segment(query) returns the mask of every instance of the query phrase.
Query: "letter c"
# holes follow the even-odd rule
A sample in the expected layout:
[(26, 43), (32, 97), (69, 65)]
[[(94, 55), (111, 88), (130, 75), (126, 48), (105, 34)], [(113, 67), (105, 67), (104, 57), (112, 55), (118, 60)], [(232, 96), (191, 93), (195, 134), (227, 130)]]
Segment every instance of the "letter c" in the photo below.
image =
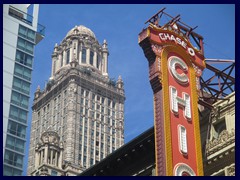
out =
[(180, 59), (181, 58), (175, 56), (171, 56), (169, 59), (168, 64), (169, 69), (174, 78), (181, 84), (187, 84), (189, 81), (188, 76), (184, 73), (179, 74), (176, 70), (176, 68), (177, 66), (181, 68), (182, 70), (186, 72), (187, 70), (188, 72), (188, 68), (184, 61)]

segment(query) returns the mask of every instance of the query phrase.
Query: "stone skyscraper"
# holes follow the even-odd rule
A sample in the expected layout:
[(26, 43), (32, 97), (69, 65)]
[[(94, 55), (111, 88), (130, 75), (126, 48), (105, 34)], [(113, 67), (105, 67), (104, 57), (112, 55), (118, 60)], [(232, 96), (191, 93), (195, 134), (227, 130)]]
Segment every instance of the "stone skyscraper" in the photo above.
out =
[(28, 168), (28, 175), (75, 175), (83, 171), (87, 168), (96, 163), (121, 146), (124, 142), (124, 103), (125, 99), (123, 82), (120, 76), (116, 82), (108, 77), (108, 46), (106, 40), (100, 45), (93, 32), (84, 26), (80, 25), (75, 27), (69, 31), (63, 40), (60, 45), (55, 45), (52, 57), (52, 72), (46, 87), (41, 91), (39, 86), (34, 95), (31, 133)]

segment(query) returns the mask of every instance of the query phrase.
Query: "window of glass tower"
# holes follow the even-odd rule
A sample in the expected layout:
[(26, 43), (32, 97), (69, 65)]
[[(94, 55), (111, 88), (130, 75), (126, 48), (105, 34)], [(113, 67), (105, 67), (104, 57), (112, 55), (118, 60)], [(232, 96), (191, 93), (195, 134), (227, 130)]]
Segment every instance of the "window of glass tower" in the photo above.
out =
[(22, 171), (19, 170), (8, 166), (4, 165), (4, 166), (3, 170), (4, 169), (3, 173), (4, 177), (5, 175), (8, 176), (21, 176), (22, 172)]
[(24, 146), (25, 142), (22, 140), (15, 137), (9, 136), (8, 134), (6, 141), (6, 147), (10, 148), (10, 149), (20, 152), (22, 152), (23, 154), (24, 150)]
[(13, 79), (13, 89), (17, 90), (24, 93), (29, 94), (30, 92), (30, 83), (24, 81), (15, 77)]
[(35, 40), (35, 35), (36, 33), (32, 30), (20, 25), (19, 28), (19, 36), (20, 36), (29, 40), (30, 40), (34, 42)]
[(15, 64), (14, 74), (25, 79), (26, 79), (30, 81), (31, 79), (31, 70), (22, 66), (18, 64)]
[(22, 64), (32, 68), (32, 65), (33, 57), (22, 52), (18, 50), (16, 52), (16, 61)]
[(86, 49), (82, 49), (82, 63), (86, 63)]
[(11, 103), (16, 105), (27, 109), (28, 107), (28, 102), (29, 98), (28, 97), (14, 91), (12, 91), (11, 102)]
[(17, 167), (22, 168), (23, 164), (23, 155), (18, 154), (14, 152), (7, 150), (5, 150), (4, 163), (6, 163)]
[(26, 127), (13, 121), (9, 121), (8, 126), (8, 133), (12, 134), (16, 136), (18, 136), (22, 138), (25, 138), (26, 136)]
[(18, 38), (17, 44), (17, 48), (21, 49), (22, 50), (27, 52), (28, 53), (33, 54), (34, 48), (34, 44), (27, 41), (21, 38)]
[(93, 60), (94, 54), (91, 50), (90, 55), (90, 64), (93, 65)]
[[(10, 111), (9, 116), (10, 118), (15, 120), (18, 121), (23, 122), (21, 123), (26, 123), (27, 115), (27, 111), (25, 111), (16, 107), (11, 105), (10, 107)], [(10, 124), (10, 121), (9, 122)]]

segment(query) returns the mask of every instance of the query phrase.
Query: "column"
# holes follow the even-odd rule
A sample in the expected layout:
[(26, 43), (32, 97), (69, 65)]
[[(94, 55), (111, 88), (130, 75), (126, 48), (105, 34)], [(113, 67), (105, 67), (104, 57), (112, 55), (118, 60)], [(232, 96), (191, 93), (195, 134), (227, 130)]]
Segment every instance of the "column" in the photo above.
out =
[(51, 76), (53, 76), (55, 72), (56, 66), (55, 68), (56, 64), (56, 62), (53, 58), (52, 60), (52, 71)]
[(53, 164), (53, 150), (51, 148), (50, 153), (51, 151), (50, 160), (50, 164)]
[(55, 150), (55, 166), (57, 166), (58, 154), (57, 150), (56, 152)]
[(75, 51), (76, 59), (79, 61), (78, 51), (79, 53), (78, 41), (76, 41), (75, 46), (76, 44)]
[(35, 153), (35, 170), (39, 165), (39, 152), (37, 150)]
[(82, 61), (82, 43), (80, 41), (80, 46), (78, 46), (79, 48), (78, 47), (79, 53), (79, 55), (78, 58), (79, 56), (78, 60), (80, 65)]
[(60, 68), (61, 66), (60, 62), (61, 63), (58, 57), (60, 55), (56, 55), (56, 73)]
[(107, 54), (104, 54), (104, 73), (106, 73), (107, 75), (108, 71), (108, 58)]
[(90, 64), (90, 49), (88, 47), (86, 50), (86, 64)]
[(103, 67), (101, 69), (102, 73), (105, 73), (105, 60), (103, 56), (102, 59), (101, 67)]
[(58, 55), (59, 67), (60, 69), (63, 65), (62, 53), (61, 51)]
[(70, 47), (69, 50), (70, 55), (69, 56), (69, 63), (72, 62), (73, 56), (73, 47)]
[(98, 68), (97, 67), (97, 53), (98, 52), (94, 51), (93, 63), (94, 67)]
[(42, 165), (43, 161), (43, 152), (44, 154), (43, 150), (39, 151), (41, 152), (41, 160), (40, 162)]
[(44, 157), (44, 163), (48, 164), (47, 163), (48, 151), (48, 145), (46, 143), (45, 148), (44, 154), (45, 152)]
[(60, 168), (62, 168), (62, 157), (63, 153), (62, 155), (62, 149), (60, 149), (60, 153), (59, 157), (58, 166)]
[(63, 53), (63, 66), (67, 65), (66, 64), (66, 50), (64, 48)]

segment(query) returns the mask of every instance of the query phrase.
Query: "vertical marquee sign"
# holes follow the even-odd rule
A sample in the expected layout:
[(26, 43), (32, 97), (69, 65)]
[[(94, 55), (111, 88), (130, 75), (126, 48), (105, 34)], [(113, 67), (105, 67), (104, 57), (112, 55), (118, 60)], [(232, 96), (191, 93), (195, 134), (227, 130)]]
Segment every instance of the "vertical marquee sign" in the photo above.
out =
[[(163, 26), (150, 22), (149, 26), (139, 34), (139, 42), (149, 63), (149, 75), (150, 81), (154, 94), (154, 116), (155, 138), (156, 173), (158, 176), (199, 176), (203, 175), (202, 159), (200, 133), (198, 107), (199, 78), (205, 66), (203, 53), (203, 49), (198, 50), (189, 42), (187, 29), (185, 34), (181, 33), (179, 26), (181, 25), (173, 22)], [(200, 41), (199, 46), (202, 47), (202, 41)]]

